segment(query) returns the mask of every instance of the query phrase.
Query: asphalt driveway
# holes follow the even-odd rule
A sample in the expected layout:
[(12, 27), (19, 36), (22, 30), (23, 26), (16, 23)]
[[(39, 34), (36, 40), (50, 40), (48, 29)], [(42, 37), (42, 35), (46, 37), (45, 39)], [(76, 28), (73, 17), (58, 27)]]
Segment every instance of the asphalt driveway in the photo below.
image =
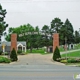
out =
[(42, 54), (30, 54), (32, 53), (25, 55), (19, 55), (18, 57), (18, 61), (17, 62), (13, 62), (9, 64), (16, 65), (50, 65), (55, 64), (60, 65), (64, 65), (64, 64), (56, 62), (52, 60), (52, 54), (40, 55)]

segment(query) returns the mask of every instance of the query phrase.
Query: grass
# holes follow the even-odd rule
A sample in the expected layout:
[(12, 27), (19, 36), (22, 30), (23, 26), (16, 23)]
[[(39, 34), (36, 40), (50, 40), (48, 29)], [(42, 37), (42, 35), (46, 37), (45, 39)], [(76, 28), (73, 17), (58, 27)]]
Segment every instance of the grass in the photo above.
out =
[[(61, 55), (61, 57), (66, 57), (66, 54), (68, 58), (73, 59), (79, 59), (80, 57), (80, 51), (76, 51), (74, 52), (66, 53)], [(80, 62), (76, 63), (78, 62), (70, 63), (68, 62), (63, 64), (69, 65), (76, 66), (80, 67)]]
[[(38, 48), (40, 49), (34, 49), (33, 48), (32, 53), (39, 53), (45, 55), (43, 54), (48, 54), (44, 52), (46, 51), (42, 48)], [(69, 54), (68, 52), (67, 55), (69, 57), (80, 57), (80, 55), (79, 51), (75, 51), (77, 52), (73, 52)], [(80, 44), (76, 44), (75, 46), (74, 44), (74, 49), (66, 50), (68, 51), (73, 50), (80, 49)], [(61, 52), (65, 51), (63, 47), (61, 45), (59, 48), (60, 52)], [(27, 53), (31, 53), (29, 49), (28, 48)], [(66, 57), (66, 54), (63, 54), (62, 57)]]
[(11, 61), (11, 60), (5, 57), (1, 56), (0, 57), (0, 63), (10, 63)]
[[(78, 44), (74, 44), (74, 49), (70, 49), (68, 50), (67, 48), (68, 51), (73, 50), (80, 49), (80, 43)], [(59, 48), (60, 52), (61, 52), (65, 51), (63, 47), (61, 45)]]
[(74, 47), (74, 49), (80, 49), (80, 44), (76, 44)]
[(59, 48), (60, 52), (61, 52), (65, 51), (63, 47), (60, 46)]
[(67, 57), (65, 56), (70, 57), (80, 57), (80, 51), (76, 51), (74, 52), (66, 53), (61, 55), (61, 57)]
[(43, 49), (33, 49), (32, 52), (29, 51), (31, 50), (27, 50), (27, 53), (39, 53), (43, 55), (48, 53), (45, 53), (45, 50)]

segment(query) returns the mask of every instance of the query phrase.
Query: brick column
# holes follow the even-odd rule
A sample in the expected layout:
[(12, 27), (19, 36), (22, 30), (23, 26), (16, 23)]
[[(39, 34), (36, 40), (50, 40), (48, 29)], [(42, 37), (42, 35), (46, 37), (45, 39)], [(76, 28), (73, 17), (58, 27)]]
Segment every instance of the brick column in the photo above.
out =
[(17, 34), (11, 34), (11, 52), (13, 48), (17, 51)]
[(53, 53), (55, 49), (57, 45), (58, 48), (59, 46), (59, 34), (58, 33), (54, 33), (53, 36)]

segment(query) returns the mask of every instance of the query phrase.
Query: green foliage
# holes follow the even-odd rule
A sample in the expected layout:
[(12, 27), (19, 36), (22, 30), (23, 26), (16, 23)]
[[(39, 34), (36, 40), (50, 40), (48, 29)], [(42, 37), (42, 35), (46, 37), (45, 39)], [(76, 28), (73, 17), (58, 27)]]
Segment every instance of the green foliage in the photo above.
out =
[(60, 52), (58, 48), (59, 47), (56, 47), (53, 54), (53, 60), (56, 61), (57, 61), (58, 58), (61, 58)]
[(0, 51), (0, 55), (2, 55), (2, 51)]
[(8, 26), (9, 25), (5, 23), (7, 22), (4, 21), (5, 16), (7, 12), (6, 13), (6, 9), (3, 9), (1, 3), (0, 5), (0, 34), (2, 35), (4, 31), (5, 31)]
[(63, 57), (66, 57), (67, 54), (67, 57), (80, 57), (80, 51), (74, 51), (76, 52), (71, 52), (64, 54), (60, 55)]
[(20, 54), (22, 53), (22, 50), (18, 50), (17, 53)]
[(59, 62), (63, 63), (67, 63), (67, 60), (62, 60)]
[(65, 59), (67, 58), (63, 58), (59, 61), (62, 63), (80, 63), (80, 58), (69, 58)]
[[(41, 35), (39, 33), (39, 29), (37, 25), (35, 28), (31, 25), (29, 24), (25, 25), (22, 25), (16, 28), (9, 28), (9, 34), (5, 36), (7, 37), (5, 39), (8, 41), (12, 40), (10, 38), (10, 34), (15, 33), (17, 33), (17, 40), (20, 41), (26, 41), (27, 45), (27, 48), (31, 48), (29, 49), (36, 48), (37, 48), (42, 45), (40, 45), (41, 41)], [(24, 34), (24, 36), (20, 36), (20, 34)], [(36, 32), (37, 32), (37, 34), (32, 34)]]
[(11, 61), (11, 60), (5, 57), (0, 57), (0, 63), (10, 63)]
[[(32, 53), (36, 53), (45, 54), (45, 50), (43, 49), (34, 49), (33, 48)], [(27, 50), (27, 53), (30, 53), (30, 50)]]
[(20, 55), (24, 55), (28, 53), (23, 52), (25, 51), (19, 50), (16, 52)]
[(60, 52), (61, 52), (65, 51), (63, 47), (64, 46), (60, 46), (59, 48)]
[[(59, 33), (60, 37), (59, 36), (61, 46), (63, 44), (64, 46), (65, 42), (65, 38), (66, 39), (66, 43), (70, 44), (70, 43), (74, 42), (73, 27), (69, 20), (67, 18), (66, 21), (64, 23), (60, 20), (62, 19), (56, 18), (54, 18), (51, 22), (51, 27), (47, 26), (49, 25), (44, 25), (41, 30), (40, 30), (38, 26), (34, 27), (30, 24), (22, 25), (18, 26), (20, 27), (13, 28), (9, 28), (9, 34), (5, 36), (6, 41), (10, 41), (11, 39), (10, 40), (10, 35), (13, 33), (17, 33), (17, 40), (20, 41), (26, 41), (27, 45), (27, 48), (31, 50), (31, 52), (33, 48), (37, 48), (46, 46), (48, 50), (48, 46), (52, 46), (53, 37), (52, 36), (55, 31), (58, 33)], [(37, 34), (32, 34), (35, 32), (39, 33)], [(25, 36), (20, 36), (23, 35)]]
[(52, 19), (51, 26), (51, 33), (54, 33), (54, 29), (58, 34), (60, 30), (60, 29), (62, 26), (63, 22), (60, 20), (62, 19), (56, 18), (55, 17), (53, 21)]
[(80, 42), (79, 44), (77, 44), (73, 47), (76, 49), (80, 49)]
[(9, 55), (9, 53), (8, 52), (4, 52), (4, 55)]
[(74, 38), (75, 39), (75, 43), (79, 43), (80, 41), (80, 36), (79, 31), (75, 31)]
[[(50, 38), (49, 36), (48, 36), (50, 32), (49, 27), (48, 25), (44, 25), (42, 28), (42, 33), (45, 35), (42, 35), (42, 45), (47, 47), (47, 50), (49, 45), (50, 46), (53, 44), (50, 44), (51, 39)], [(46, 51), (48, 52), (48, 50)]]
[(66, 42), (67, 44), (74, 43), (74, 35), (73, 34), (74, 30), (72, 25), (68, 19), (67, 18), (63, 26), (61, 27), (60, 32), (60, 44), (61, 42), (64, 46), (65, 42), (65, 38), (66, 40)]
[(10, 55), (11, 61), (17, 61), (18, 60), (16, 52), (14, 48), (12, 49), (14, 50), (12, 50)]
[(71, 58), (66, 61), (69, 63), (76, 63), (77, 62), (76, 59), (72, 58)]

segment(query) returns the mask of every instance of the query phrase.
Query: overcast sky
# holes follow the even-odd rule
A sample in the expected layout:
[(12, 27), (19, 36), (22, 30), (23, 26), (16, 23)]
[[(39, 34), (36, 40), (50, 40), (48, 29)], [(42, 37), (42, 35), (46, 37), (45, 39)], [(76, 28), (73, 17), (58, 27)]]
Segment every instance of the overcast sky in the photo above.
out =
[(72, 24), (74, 29), (75, 30), (79, 30), (80, 26), (80, 0), (0, 0), (0, 2), (3, 7), (3, 8), (7, 10), (7, 12), (5, 20), (9, 25), (9, 27), (17, 27), (21, 25), (29, 23), (33, 26), (34, 26), (34, 27), (38, 25), (40, 28), (41, 29), (43, 25), (49, 25), (50, 27), (50, 23), (55, 17), (59, 17), (64, 23), (67, 18), (68, 18)]

